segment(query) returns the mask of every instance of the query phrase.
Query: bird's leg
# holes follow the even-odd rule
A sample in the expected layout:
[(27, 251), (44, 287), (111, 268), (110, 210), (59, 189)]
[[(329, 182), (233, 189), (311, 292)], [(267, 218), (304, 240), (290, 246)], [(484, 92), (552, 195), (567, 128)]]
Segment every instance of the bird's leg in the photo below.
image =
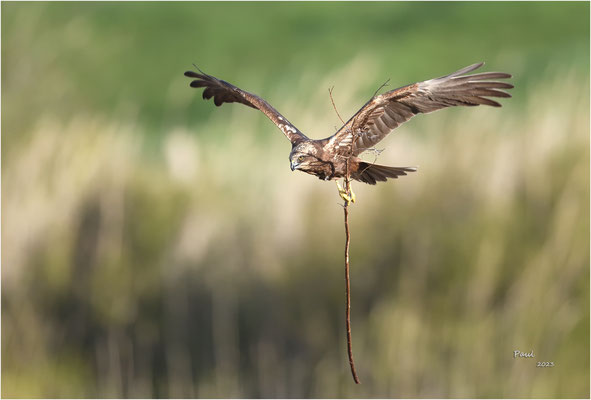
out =
[(350, 186), (350, 182), (347, 183), (346, 188), (343, 188), (340, 184), (338, 180), (334, 181), (336, 182), (337, 188), (340, 196), (346, 203), (347, 206), (351, 203), (355, 203), (356, 197)]
[(356, 196), (352, 189), (351, 184), (351, 180), (347, 181), (347, 190), (352, 203), (355, 203), (356, 199)]
[(338, 188), (339, 195), (346, 203), (347, 205), (352, 202), (352, 200), (345, 189), (341, 186), (338, 180), (336, 180), (337, 190)]

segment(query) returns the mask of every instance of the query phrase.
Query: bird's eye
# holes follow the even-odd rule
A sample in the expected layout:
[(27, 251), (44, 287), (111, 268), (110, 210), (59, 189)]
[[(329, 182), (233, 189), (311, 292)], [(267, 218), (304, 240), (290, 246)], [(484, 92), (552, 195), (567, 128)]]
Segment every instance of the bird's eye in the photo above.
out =
[(304, 156), (299, 156), (297, 159), (298, 162), (303, 162), (304, 158)]

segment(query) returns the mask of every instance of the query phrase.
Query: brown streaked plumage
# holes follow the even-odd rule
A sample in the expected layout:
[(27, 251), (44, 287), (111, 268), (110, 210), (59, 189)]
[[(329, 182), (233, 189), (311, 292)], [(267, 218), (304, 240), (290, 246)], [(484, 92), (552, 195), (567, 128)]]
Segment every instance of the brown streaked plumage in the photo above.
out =
[(471, 106), (486, 105), (496, 107), (502, 106), (489, 97), (507, 98), (512, 96), (501, 89), (512, 89), (513, 85), (495, 80), (511, 78), (510, 73), (488, 72), (464, 75), (481, 67), (485, 63), (478, 63), (464, 68), (446, 76), (408, 85), (373, 97), (342, 127), (333, 135), (327, 138), (318, 140), (309, 139), (268, 103), (260, 97), (242, 90), (227, 82), (201, 72), (187, 71), (184, 75), (192, 79), (190, 86), (196, 88), (204, 87), (203, 99), (213, 98), (216, 106), (220, 106), (224, 103), (238, 102), (261, 111), (278, 126), (292, 144), (290, 156), (291, 170), (299, 170), (314, 175), (323, 180), (337, 179), (346, 176), (346, 159), (350, 158), (349, 171), (352, 179), (371, 184), (400, 176), (417, 169), (410, 167), (389, 167), (366, 162), (357, 157), (363, 152), (370, 149), (401, 124), (420, 113), (428, 113), (451, 106)]

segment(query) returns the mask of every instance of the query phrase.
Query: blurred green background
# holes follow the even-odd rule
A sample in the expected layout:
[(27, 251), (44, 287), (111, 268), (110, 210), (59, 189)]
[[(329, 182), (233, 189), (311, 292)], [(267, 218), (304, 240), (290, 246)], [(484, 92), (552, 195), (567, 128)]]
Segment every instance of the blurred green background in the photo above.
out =
[[(22, 3), (2, 2), (2, 397), (589, 397), (589, 2), (451, 3)], [(440, 76), (480, 60), (488, 63), (482, 70), (513, 73), (514, 97), (503, 101), (503, 108), (454, 109), (412, 119), (380, 144), (382, 165), (419, 165), (417, 174), (373, 187), (354, 183), (358, 201), (351, 209), (351, 269), (353, 348), (362, 385), (352, 384), (345, 349), (342, 212), (334, 185), (288, 170), (288, 141), (262, 114), (236, 104), (217, 108), (205, 102), (182, 75), (194, 63), (207, 72), (264, 97), (310, 137), (327, 137), (340, 125), (326, 91), (334, 85), (334, 100), (344, 118), (355, 112), (388, 77), (391, 87)], [(513, 359), (513, 350), (534, 351), (534, 359)], [(556, 363), (553, 368), (536, 368), (542, 360)]]

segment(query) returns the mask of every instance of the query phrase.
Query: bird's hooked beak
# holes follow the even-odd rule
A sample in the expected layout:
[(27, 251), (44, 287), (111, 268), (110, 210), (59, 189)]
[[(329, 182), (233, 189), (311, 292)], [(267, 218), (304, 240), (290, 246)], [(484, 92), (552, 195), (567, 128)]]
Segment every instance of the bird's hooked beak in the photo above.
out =
[(299, 163), (295, 160), (291, 160), (290, 163), (290, 167), (292, 171), (296, 170), (299, 165)]

